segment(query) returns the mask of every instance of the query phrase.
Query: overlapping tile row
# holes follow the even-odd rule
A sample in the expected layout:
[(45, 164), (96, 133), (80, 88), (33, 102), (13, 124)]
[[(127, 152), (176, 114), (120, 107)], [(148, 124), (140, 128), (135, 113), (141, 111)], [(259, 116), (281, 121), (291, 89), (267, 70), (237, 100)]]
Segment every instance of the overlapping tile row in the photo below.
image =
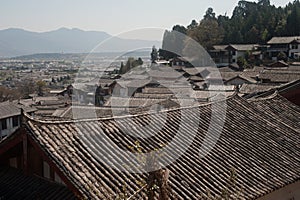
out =
[[(226, 99), (226, 119), (222, 128), (222, 112), (224, 108), (224, 101), (187, 108), (175, 109), (158, 113), (103, 119), (82, 120), (65, 122), (45, 122), (28, 119), (27, 125), (28, 133), (41, 147), (79, 191), (84, 198), (97, 199), (114, 199), (124, 193), (123, 189), (126, 184), (126, 192), (129, 196), (142, 187), (141, 182), (146, 179), (147, 173), (133, 173), (121, 171), (120, 169), (126, 170), (132, 163), (127, 154), (121, 153), (132, 151), (139, 141), (142, 152), (149, 152), (166, 147), (170, 144), (175, 145), (175, 149), (167, 149), (162, 156), (157, 158), (157, 163), (170, 163), (166, 166), (170, 171), (169, 183), (171, 188), (171, 199), (198, 199), (201, 195), (206, 196), (208, 191), (214, 195), (220, 195), (224, 189), (234, 193), (234, 188), (228, 187), (229, 175), (233, 168), (236, 172), (236, 187), (240, 188), (245, 199), (255, 199), (300, 179), (300, 135), (299, 131), (300, 115), (300, 109), (279, 96), (254, 102), (249, 102), (237, 96)], [(203, 144), (207, 140), (217, 139), (216, 143), (208, 154), (203, 156)], [(136, 195), (134, 199), (146, 198), (147, 192), (143, 190)], [(177, 150), (187, 148), (181, 156)], [(208, 135), (208, 130), (212, 130), (213, 135)], [(222, 130), (220, 137), (216, 130)], [(192, 135), (195, 129), (195, 136)], [(178, 155), (178, 159), (174, 159)]]
[(300, 107), (290, 102), (282, 96), (278, 95), (274, 96), (274, 94), (272, 98), (269, 97), (257, 99), (252, 99), (248, 101), (252, 103), (250, 104), (255, 104), (259, 110), (265, 114), (275, 123), (279, 122), (283, 123), (287, 126), (296, 130), (299, 132), (300, 130), (299, 126), (300, 126), (299, 118), (300, 112)]

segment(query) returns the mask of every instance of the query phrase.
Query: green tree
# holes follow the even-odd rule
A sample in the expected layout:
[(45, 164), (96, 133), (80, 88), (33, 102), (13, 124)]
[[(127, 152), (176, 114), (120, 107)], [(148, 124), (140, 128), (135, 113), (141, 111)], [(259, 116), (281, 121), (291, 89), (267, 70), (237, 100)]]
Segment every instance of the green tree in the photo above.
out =
[(39, 79), (36, 83), (38, 95), (41, 96), (45, 95), (44, 94), (44, 89), (46, 85), (46, 83), (44, 81), (40, 80)]
[(270, 0), (259, 0), (258, 3), (258, 5), (266, 6), (270, 6)]
[(174, 31), (181, 32), (179, 33), (186, 34), (187, 32), (187, 28), (181, 25), (176, 25), (171, 29)]
[(14, 100), (20, 98), (20, 94), (18, 90), (16, 89), (12, 89), (4, 86), (0, 86), (0, 102), (11, 100)]
[(280, 60), (287, 61), (287, 56), (284, 52), (280, 52), (277, 56), (277, 60), (280, 61)]
[(288, 35), (300, 35), (300, 6), (299, 8), (295, 2), (296, 5), (293, 8), (290, 15), (287, 18), (287, 29)]
[(22, 80), (22, 84), (18, 86), (19, 90), (20, 93), (22, 98), (28, 98), (30, 94), (34, 93), (35, 91), (36, 93), (36, 86), (38, 85), (36, 85), (34, 80), (32, 79), (27, 79), (23, 81)]
[(155, 46), (152, 47), (151, 56), (151, 60), (153, 64), (157, 59), (158, 61), (158, 52)]
[(203, 19), (208, 20), (216, 20), (216, 15), (213, 10), (213, 8), (209, 7), (206, 12)]
[(121, 62), (121, 64), (120, 68), (119, 73), (122, 74), (126, 73), (125, 67), (123, 62)]
[(245, 67), (247, 64), (247, 62), (245, 58), (241, 56), (240, 55), (237, 59), (237, 65), (241, 68), (245, 68)]
[(260, 38), (259, 34), (259, 30), (254, 26), (249, 30), (250, 31), (245, 34), (245, 38), (247, 38), (247, 43), (256, 43), (260, 40), (257, 40)]
[[(212, 8), (208, 8), (199, 24), (194, 20), (187, 26), (185, 31), (184, 26), (177, 25), (172, 28), (175, 30), (184, 33), (186, 30), (186, 33), (201, 44), (206, 48), (209, 48), (210, 44), (206, 41), (213, 41), (217, 44), (220, 43), (224, 44), (235, 43), (264, 43), (274, 36), (285, 36), (300, 35), (300, 4), (299, 0), (295, 0), (282, 7), (277, 7), (270, 4), (270, 0), (260, 0), (257, 2), (252, 2), (244, 0), (240, 0), (234, 10), (231, 17), (224, 15), (219, 15), (217, 20)], [(168, 49), (176, 49), (174, 45), (179, 43), (174, 41), (179, 41), (172, 33), (173, 30), (165, 32), (165, 36), (163, 42), (163, 46), (172, 47)], [(221, 41), (217, 40), (211, 40), (210, 36), (204, 35), (211, 33), (215, 35), (215, 30), (219, 31), (220, 27), (223, 31), (217, 37), (213, 36), (212, 38), (221, 38)], [(218, 26), (210, 25), (212, 28), (207, 31), (205, 27), (205, 24), (210, 21), (216, 21)], [(185, 44), (180, 46), (182, 50), (185, 46)], [(205, 33), (206, 34), (199, 34), (199, 32)], [(206, 38), (205, 41), (201, 38)]]
[(126, 63), (126, 64), (125, 66), (123, 62), (121, 62), (120, 72), (119, 70), (120, 75), (121, 74), (124, 74), (131, 70), (132, 69), (143, 64), (143, 62), (141, 58), (138, 58), (137, 60), (132, 57), (129, 57)]
[(264, 30), (261, 35), (261, 39), (264, 43), (265, 42), (269, 39), (269, 33), (267, 29), (264, 29)]
[(282, 19), (280, 20), (279, 20), (274, 31), (274, 35), (276, 36), (280, 36), (285, 34), (286, 30), (286, 19)]
[(143, 65), (143, 60), (139, 57), (137, 61), (136, 59), (136, 64), (134, 65), (138, 66)]
[(200, 44), (206, 49), (211, 49), (213, 45), (219, 44), (222, 41), (223, 37), (223, 30), (221, 27), (220, 28), (216, 19), (203, 19), (197, 27), (188, 31), (188, 36), (195, 40), (196, 41)]
[(96, 88), (95, 97), (95, 106), (99, 107), (103, 105), (104, 103), (104, 97), (105, 93), (101, 85), (100, 85)]
[(190, 30), (191, 30), (197, 27), (198, 25), (197, 21), (194, 19), (193, 19), (190, 24), (190, 25), (187, 26), (187, 29)]

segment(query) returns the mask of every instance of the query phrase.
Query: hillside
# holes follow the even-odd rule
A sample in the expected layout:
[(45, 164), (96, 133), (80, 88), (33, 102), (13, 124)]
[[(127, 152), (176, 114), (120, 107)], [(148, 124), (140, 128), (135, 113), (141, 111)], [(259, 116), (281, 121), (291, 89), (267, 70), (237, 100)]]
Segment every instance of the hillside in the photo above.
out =
[(160, 42), (158, 41), (137, 40), (131, 39), (125, 39), (114, 37), (110, 39), (112, 36), (105, 32), (95, 31), (85, 31), (78, 29), (73, 29), (61, 28), (57, 30), (41, 33), (28, 31), (21, 29), (10, 28), (10, 29), (0, 30), (0, 57), (10, 57), (33, 54), (40, 53), (87, 53), (94, 49), (101, 42), (108, 39), (101, 47), (96, 50), (99, 52), (121, 52), (139, 48), (142, 47), (152, 47), (153, 45), (160, 46)]

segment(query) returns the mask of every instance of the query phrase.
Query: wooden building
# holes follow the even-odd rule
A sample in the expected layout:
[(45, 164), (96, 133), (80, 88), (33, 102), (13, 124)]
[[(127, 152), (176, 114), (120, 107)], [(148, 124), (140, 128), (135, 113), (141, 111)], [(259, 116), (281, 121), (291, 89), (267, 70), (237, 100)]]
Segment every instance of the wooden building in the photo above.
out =
[(274, 37), (266, 43), (269, 45), (267, 51), (272, 60), (277, 60), (277, 55), (281, 52), (285, 53), (288, 58), (295, 59), (297, 55), (296, 54), (300, 52), (300, 36), (292, 36), (288, 37)]
[(3, 138), (16, 131), (20, 126), (21, 109), (22, 107), (24, 111), (29, 113), (31, 114), (38, 109), (35, 109), (37, 108), (25, 106), (15, 103), (7, 101), (5, 102), (0, 103), (0, 140)]

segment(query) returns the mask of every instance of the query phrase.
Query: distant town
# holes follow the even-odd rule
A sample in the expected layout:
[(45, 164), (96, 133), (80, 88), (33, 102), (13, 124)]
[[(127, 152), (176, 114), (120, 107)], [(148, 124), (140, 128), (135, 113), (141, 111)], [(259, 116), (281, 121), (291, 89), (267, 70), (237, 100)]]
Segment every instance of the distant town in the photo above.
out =
[[(151, 63), (150, 51), (147, 56), (140, 58), (142, 62), (133, 67), (134, 58), (126, 56), (117, 60), (99, 55), (88, 56), (84, 61), (85, 55), (67, 55), (62, 59), (31, 59), (17, 60), (13, 59), (3, 60), (0, 63), (2, 101), (11, 101), (23, 106), (35, 107), (35, 115), (41, 117), (62, 117), (67, 116), (66, 112), (73, 106), (96, 106), (101, 107), (105, 110), (110, 107), (110, 96), (131, 97), (132, 106), (136, 108), (157, 104), (160, 100), (176, 98), (176, 92), (186, 92), (186, 97), (196, 102), (209, 102), (209, 91), (225, 91), (227, 96), (237, 91), (242, 97), (251, 97), (272, 90), (278, 89), (286, 84), (298, 84), (297, 80), (300, 78), (300, 64), (299, 60), (300, 48), (300, 36), (292, 37), (274, 37), (264, 45), (252, 44), (240, 44), (216, 45), (208, 52), (216, 65), (199, 68), (190, 64), (187, 58), (179, 56), (169, 59), (159, 56), (159, 50), (153, 47), (157, 54)], [(299, 105), (298, 94), (292, 91), (288, 97), (293, 102)], [(95, 102), (97, 87), (101, 87), (101, 103)], [(177, 82), (175, 86), (165, 86), (159, 83), (166, 80)], [(247, 60), (247, 64), (240, 61)], [(115, 106), (122, 107), (120, 104)]]
[[(202, 105), (237, 95), (247, 101), (251, 101), (277, 94), (295, 104), (300, 105), (299, 97), (300, 77), (300, 35), (291, 37), (274, 37), (264, 45), (252, 44), (241, 44), (215, 45), (208, 52), (215, 64), (214, 66), (196, 67), (191, 64), (188, 57), (177, 56), (167, 59), (159, 55), (161, 49), (152, 48), (152, 52), (148, 52), (148, 56), (136, 58), (125, 56), (116, 60), (111, 57), (79, 55), (75, 54), (62, 59), (54, 59), (48, 54), (46, 59), (35, 59), (31, 55), (30, 59), (8, 59), (0, 61), (1, 84), (0, 88), (1, 98), (0, 108), (1, 112), (0, 119), (0, 138), (4, 141), (8, 138), (22, 126), (23, 111), (36, 119), (50, 121), (60, 121), (84, 119), (97, 119), (141, 114), (146, 113), (155, 113), (188, 106)], [(58, 177), (57, 182), (63, 182)]]

